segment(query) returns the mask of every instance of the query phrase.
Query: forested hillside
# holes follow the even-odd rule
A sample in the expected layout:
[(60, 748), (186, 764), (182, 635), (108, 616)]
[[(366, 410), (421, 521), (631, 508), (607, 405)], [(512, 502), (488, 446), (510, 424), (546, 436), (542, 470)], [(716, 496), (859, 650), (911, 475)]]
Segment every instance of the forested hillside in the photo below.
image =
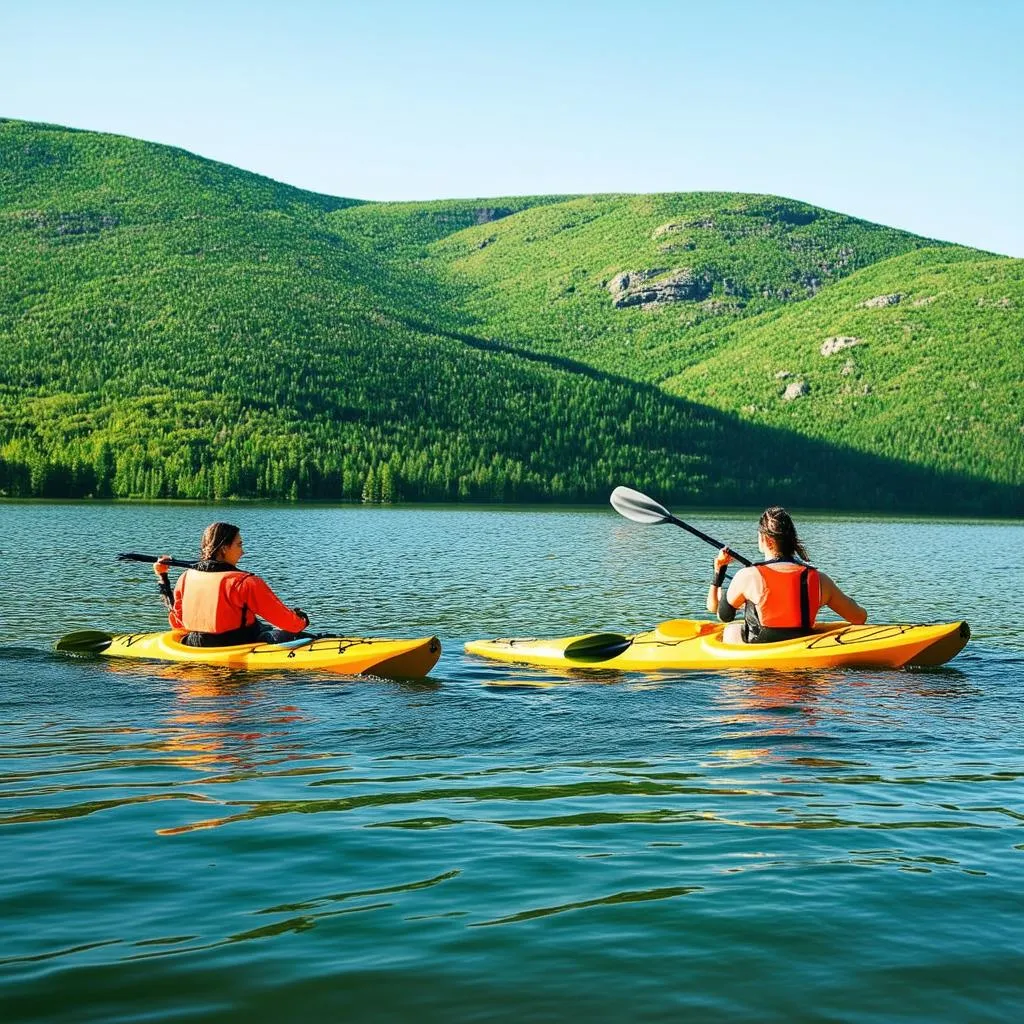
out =
[(548, 197), (381, 204), (311, 194), (168, 147), (52, 126), (0, 120), (0, 494), (11, 496), (537, 501), (599, 501), (622, 482), (679, 502), (1021, 514), (1022, 262), (948, 246), (776, 197), (721, 195)]
[[(566, 353), (595, 366), (660, 385), (666, 392), (731, 413), (751, 424), (764, 424), (916, 465), (1019, 485), (1024, 484), (1024, 407), (1019, 394), (1024, 374), (1024, 262), (920, 238), (773, 197), (693, 194), (684, 196), (588, 197), (552, 208), (531, 210), (502, 224), (465, 230), (433, 247), (439, 274), (446, 272), (464, 288), (463, 308), (474, 316), (475, 330), (539, 350)], [(680, 300), (659, 282), (684, 279), (689, 298)], [(632, 274), (640, 283), (621, 288), (622, 274)]]

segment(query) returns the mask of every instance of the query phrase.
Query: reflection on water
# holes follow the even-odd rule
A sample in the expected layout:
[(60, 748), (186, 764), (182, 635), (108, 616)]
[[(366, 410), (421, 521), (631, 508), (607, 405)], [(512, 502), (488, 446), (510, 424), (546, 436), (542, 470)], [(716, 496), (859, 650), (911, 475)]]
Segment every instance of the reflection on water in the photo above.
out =
[[(7, 1020), (290, 1019), (299, 1005), (310, 1019), (565, 1019), (565, 1006), (586, 1019), (887, 1020), (989, 1020), (1011, 1019), (1021, 999), (1019, 889), (1024, 670), (1018, 631), (982, 628), (951, 668), (921, 672), (561, 674), (474, 661), (460, 652), (469, 635), (640, 628), (703, 599), (707, 556), (665, 533), (623, 526), (602, 513), (314, 510), (321, 551), (307, 558), (303, 509), (243, 508), (228, 517), (252, 518), (251, 543), (274, 582), (315, 595), (319, 617), (361, 632), (439, 632), (446, 649), (430, 681), (416, 684), (55, 657), (44, 651), (52, 635), (86, 626), (156, 628), (149, 580), (122, 578), (117, 565), (79, 582), (80, 602), (30, 568), (4, 585), (36, 590), (34, 614), (6, 600), (0, 627), (18, 641), (0, 650), (0, 828), (6, 867), (0, 879), (0, 970)], [(105, 539), (120, 530), (118, 547), (174, 547), (214, 510), (37, 507), (11, 534), (43, 550), (55, 522), (69, 516), (84, 565), (105, 566)], [(810, 522), (823, 557), (866, 603), (884, 611), (900, 567), (862, 566), (865, 550), (913, 552), (945, 535), (945, 524), (846, 523), (841, 538)], [(1008, 527), (959, 527), (950, 570), (928, 592), (935, 619), (1010, 613), (967, 604), (948, 580)], [(375, 543), (373, 578), (337, 568)], [(269, 554), (279, 536), (293, 537), (304, 571)], [(747, 523), (725, 516), (700, 525), (729, 538)]]
[(567, 903), (555, 906), (532, 909), (489, 921), (476, 922), (473, 926), (478, 927), (516, 923), (587, 908), (674, 898), (701, 891), (702, 887), (670, 887), (632, 892), (620, 892), (594, 899)]

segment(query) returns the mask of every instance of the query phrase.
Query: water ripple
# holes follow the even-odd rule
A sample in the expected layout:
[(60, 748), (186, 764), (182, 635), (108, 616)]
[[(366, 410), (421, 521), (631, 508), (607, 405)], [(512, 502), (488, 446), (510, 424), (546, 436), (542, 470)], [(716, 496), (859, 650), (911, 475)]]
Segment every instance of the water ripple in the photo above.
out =
[(598, 898), (527, 910), (501, 918), (476, 923), (473, 927), (484, 927), (521, 922), (582, 909), (629, 903), (640, 903), (649, 901), (670, 899), (702, 891), (702, 887), (693, 886), (689, 887), (669, 887), (642, 891), (620, 892)]

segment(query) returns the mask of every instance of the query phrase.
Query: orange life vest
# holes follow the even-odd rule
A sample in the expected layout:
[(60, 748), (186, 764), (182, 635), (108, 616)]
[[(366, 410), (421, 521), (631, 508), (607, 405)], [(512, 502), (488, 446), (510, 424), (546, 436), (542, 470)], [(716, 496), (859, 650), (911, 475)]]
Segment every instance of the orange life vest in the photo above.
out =
[(184, 629), (193, 632), (217, 634), (239, 629), (256, 622), (256, 616), (243, 605), (237, 605), (230, 600), (229, 591), (234, 589), (237, 581), (253, 574), (240, 571), (210, 572), (187, 570), (183, 577), (181, 596), (181, 617)]
[(820, 580), (818, 570), (800, 563), (788, 562), (759, 563), (755, 566), (763, 581), (763, 596), (757, 604), (758, 617), (763, 627), (780, 629), (811, 628), (821, 604)]

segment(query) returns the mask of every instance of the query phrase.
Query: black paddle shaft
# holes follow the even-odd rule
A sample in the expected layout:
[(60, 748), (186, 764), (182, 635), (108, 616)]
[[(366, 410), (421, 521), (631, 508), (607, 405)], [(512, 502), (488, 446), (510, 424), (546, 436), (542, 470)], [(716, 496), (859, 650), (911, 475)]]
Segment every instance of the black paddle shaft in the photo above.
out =
[(724, 544), (674, 516), (669, 513), (668, 521), (680, 527), (695, 536), (718, 549), (724, 549), (731, 554), (734, 559), (746, 567), (752, 564), (748, 559), (740, 555)]
[[(117, 560), (124, 561), (132, 561), (152, 564), (160, 560), (157, 556), (129, 552), (117, 554)], [(167, 560), (165, 564), (174, 567), (185, 569), (190, 569), (196, 566), (196, 562), (188, 562), (171, 558)]]

